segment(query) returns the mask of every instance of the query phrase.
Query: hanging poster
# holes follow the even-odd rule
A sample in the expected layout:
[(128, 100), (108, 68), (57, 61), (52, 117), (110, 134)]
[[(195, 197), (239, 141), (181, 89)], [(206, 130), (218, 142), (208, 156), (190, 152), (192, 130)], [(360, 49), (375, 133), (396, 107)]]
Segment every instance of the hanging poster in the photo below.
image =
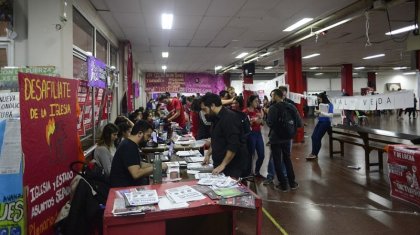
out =
[(18, 68), (0, 68), (0, 90), (7, 90), (13, 92), (17, 92), (18, 90), (18, 73), (21, 72), (26, 73), (43, 74), (41, 75), (55, 76), (56, 74), (56, 70), (54, 66), (36, 66), (38, 67)]
[(87, 83), (87, 81), (81, 80), (79, 80), (78, 95), (78, 102), (80, 110), (79, 116), (78, 117), (77, 128), (79, 135), (79, 136), (83, 136), (86, 134), (85, 130), (85, 126), (83, 125), (84, 109), (86, 105), (87, 97), (89, 94), (89, 89)]
[(27, 234), (53, 234), (53, 226), (57, 213), (69, 199), (70, 190), (70, 183), (73, 178), (73, 173), (69, 168), (70, 163), (78, 159), (78, 155), (81, 151), (78, 142), (76, 107), (78, 86), (78, 80), (20, 73), (18, 74), (20, 95), (21, 133), (22, 150), (25, 162), (23, 180), (24, 190), (26, 197), (26, 212)]
[(88, 85), (91, 87), (102, 88), (106, 88), (107, 75), (105, 63), (98, 59), (92, 56), (87, 57), (88, 75)]
[(8, 92), (4, 93), (0, 93), (0, 120), (3, 119), (19, 118), (19, 92)]

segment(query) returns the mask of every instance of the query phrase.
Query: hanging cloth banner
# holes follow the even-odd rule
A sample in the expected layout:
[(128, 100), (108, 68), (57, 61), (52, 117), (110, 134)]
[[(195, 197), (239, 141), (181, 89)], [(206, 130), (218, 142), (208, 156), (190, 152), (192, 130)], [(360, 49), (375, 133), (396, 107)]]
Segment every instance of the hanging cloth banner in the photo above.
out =
[(333, 103), (335, 108), (341, 110), (377, 110), (398, 109), (402, 109), (414, 107), (414, 102), (413, 91), (400, 91), (396, 92), (392, 92), (383, 94), (367, 96), (338, 97), (330, 98), (331, 102)]

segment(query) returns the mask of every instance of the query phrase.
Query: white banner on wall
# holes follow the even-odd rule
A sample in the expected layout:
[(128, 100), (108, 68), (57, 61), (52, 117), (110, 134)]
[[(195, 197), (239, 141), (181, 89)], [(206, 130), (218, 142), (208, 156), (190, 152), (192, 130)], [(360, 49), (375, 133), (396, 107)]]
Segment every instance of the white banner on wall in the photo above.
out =
[(374, 110), (397, 109), (401, 109), (414, 107), (414, 102), (413, 91), (401, 91), (397, 92), (392, 92), (383, 94), (367, 96), (338, 97), (330, 98), (331, 101), (334, 105), (335, 109), (356, 110)]

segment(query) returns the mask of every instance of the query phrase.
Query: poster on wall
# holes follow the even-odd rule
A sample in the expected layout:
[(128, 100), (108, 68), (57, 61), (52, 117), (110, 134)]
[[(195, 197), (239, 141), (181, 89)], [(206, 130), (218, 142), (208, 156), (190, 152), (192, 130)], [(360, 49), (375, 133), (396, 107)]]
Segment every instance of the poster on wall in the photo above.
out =
[(217, 93), (226, 88), (224, 82), (222, 75), (216, 75), (205, 73), (146, 73), (146, 81), (145, 92), (152, 92), (191, 93), (202, 93), (210, 92)]
[(83, 136), (86, 134), (85, 130), (85, 126), (83, 125), (84, 109), (87, 104), (87, 96), (89, 96), (89, 89), (87, 83), (87, 81), (81, 80), (79, 80), (78, 95), (78, 101), (80, 112), (78, 117), (77, 128), (79, 135), (79, 136)]
[(18, 73), (20, 72), (25, 73), (29, 73), (45, 75), (50, 76), (55, 76), (57, 72), (54, 66), (35, 66), (37, 67), (19, 68), (0, 68), (0, 90), (5, 91), (3, 90), (7, 90), (11, 92), (16, 92), (19, 90), (18, 83)]
[(22, 152), (20, 144), (21, 135), (20, 134), (20, 121), (17, 119), (0, 119), (0, 219), (0, 234), (6, 234), (4, 235), (14, 234), (19, 235), (25, 233), (24, 224), (24, 206), (22, 190)]
[(91, 87), (102, 88), (106, 88), (107, 74), (106, 67), (105, 63), (98, 59), (90, 55), (87, 59), (88, 79), (88, 85)]
[(57, 213), (69, 199), (70, 190), (70, 183), (73, 178), (73, 173), (69, 168), (70, 163), (78, 159), (79, 152), (77, 126), (76, 108), (78, 85), (78, 80), (44, 76), (32, 74), (18, 73), (20, 95), (21, 133), (22, 150), (25, 162), (23, 180), (24, 190), (26, 197), (26, 212), (27, 234), (53, 234), (53, 226)]
[(391, 192), (391, 196), (414, 204), (420, 206), (420, 160), (420, 149), (418, 146), (402, 145), (390, 145), (388, 151), (388, 159), (389, 175)]

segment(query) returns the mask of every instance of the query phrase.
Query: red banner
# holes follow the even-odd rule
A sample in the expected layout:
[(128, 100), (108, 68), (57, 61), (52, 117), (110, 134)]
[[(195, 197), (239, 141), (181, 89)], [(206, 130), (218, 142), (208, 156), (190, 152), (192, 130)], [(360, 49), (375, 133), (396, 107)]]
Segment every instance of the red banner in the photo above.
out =
[(388, 159), (389, 173), (391, 192), (391, 196), (401, 199), (420, 206), (420, 189), (419, 185), (420, 175), (419, 171), (420, 169), (420, 147), (416, 146), (404, 145), (390, 145), (388, 151)]
[(134, 111), (133, 106), (133, 84), (132, 86), (133, 80), (133, 67), (132, 52), (131, 43), (129, 42), (126, 43), (128, 53), (127, 68), (127, 110), (129, 113), (133, 111)]
[(77, 128), (78, 132), (80, 136), (84, 136), (86, 134), (85, 130), (84, 121), (84, 110), (86, 103), (87, 97), (89, 94), (89, 88), (87, 82), (88, 81), (80, 80), (79, 79), (78, 96), (78, 101), (80, 110), (81, 110), (78, 117)]
[(27, 234), (54, 234), (52, 228), (58, 212), (69, 199), (70, 189), (70, 182), (74, 175), (69, 169), (70, 163), (78, 159), (79, 146), (78, 142), (76, 105), (78, 88), (78, 80), (74, 80), (31, 74), (19, 73), (18, 77), (19, 81), (20, 101), (21, 129), (22, 151), (25, 159), (23, 181), (26, 196), (27, 218)]

